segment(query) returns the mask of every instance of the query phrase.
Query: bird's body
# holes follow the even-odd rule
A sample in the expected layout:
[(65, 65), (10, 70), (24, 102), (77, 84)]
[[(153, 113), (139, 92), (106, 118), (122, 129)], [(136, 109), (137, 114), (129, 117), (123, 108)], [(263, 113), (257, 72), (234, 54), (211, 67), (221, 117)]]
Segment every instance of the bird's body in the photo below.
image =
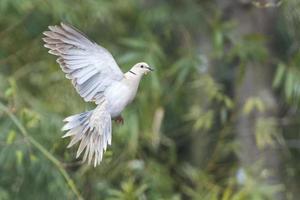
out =
[(64, 119), (65, 125), (62, 130), (68, 132), (62, 137), (71, 137), (71, 141), (68, 148), (81, 141), (77, 152), (77, 158), (85, 150), (83, 158), (84, 162), (87, 158), (90, 164), (94, 157), (94, 166), (99, 164), (107, 147), (107, 144), (111, 145), (111, 119), (120, 118), (121, 113), (128, 104), (131, 103), (136, 95), (139, 83), (143, 75), (152, 70), (146, 63), (142, 62), (135, 65), (125, 74), (121, 71), (111, 54), (104, 48), (91, 41), (79, 31), (68, 25), (61, 23), (61, 26), (49, 26), (50, 31), (42, 33), (47, 37), (43, 38), (45, 43), (45, 47), (50, 49), (49, 53), (58, 56), (57, 60), (62, 70), (66, 74), (66, 78), (71, 79), (73, 85), (81, 97), (87, 102), (94, 102), (98, 106), (93, 110), (71, 116)]
[(139, 83), (141, 79), (140, 77), (133, 77), (130, 72), (125, 74), (123, 79), (120, 81), (116, 82), (106, 89), (105, 93), (104, 94), (106, 98), (111, 116), (113, 118), (118, 117), (126, 106), (133, 101), (133, 100), (136, 95)]

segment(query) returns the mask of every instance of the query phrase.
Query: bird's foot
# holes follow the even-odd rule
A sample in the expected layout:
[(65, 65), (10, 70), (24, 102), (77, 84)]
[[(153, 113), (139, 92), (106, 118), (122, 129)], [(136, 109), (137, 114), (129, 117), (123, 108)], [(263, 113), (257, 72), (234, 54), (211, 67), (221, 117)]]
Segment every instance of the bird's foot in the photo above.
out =
[(119, 116), (115, 118), (114, 121), (118, 124), (124, 125), (122, 124), (124, 124), (124, 120), (122, 116)]

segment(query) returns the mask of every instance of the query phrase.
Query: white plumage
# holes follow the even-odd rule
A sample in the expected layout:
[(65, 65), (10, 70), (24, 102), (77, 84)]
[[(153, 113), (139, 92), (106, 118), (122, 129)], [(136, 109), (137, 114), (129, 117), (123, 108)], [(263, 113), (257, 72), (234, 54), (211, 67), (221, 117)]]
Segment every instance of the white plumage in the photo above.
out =
[(63, 131), (67, 131), (63, 137), (71, 137), (71, 141), (68, 147), (72, 146), (80, 141), (76, 157), (79, 157), (84, 150), (83, 162), (87, 160), (90, 164), (94, 157), (94, 166), (100, 163), (107, 145), (111, 145), (112, 134), (111, 119), (120, 118), (123, 110), (135, 97), (141, 77), (148, 72), (153, 70), (146, 63), (142, 62), (135, 65), (128, 72), (124, 74), (118, 66), (112, 55), (104, 48), (91, 41), (79, 31), (69, 25), (61, 23), (61, 25), (49, 26), (49, 31), (42, 33), (47, 37), (43, 38), (45, 43), (44, 46), (49, 49), (49, 53), (58, 56), (57, 60), (62, 70), (66, 74), (66, 78), (71, 79), (73, 85), (81, 97), (87, 102), (94, 101), (98, 106), (93, 110), (67, 117), (64, 121), (66, 123), (62, 129)]

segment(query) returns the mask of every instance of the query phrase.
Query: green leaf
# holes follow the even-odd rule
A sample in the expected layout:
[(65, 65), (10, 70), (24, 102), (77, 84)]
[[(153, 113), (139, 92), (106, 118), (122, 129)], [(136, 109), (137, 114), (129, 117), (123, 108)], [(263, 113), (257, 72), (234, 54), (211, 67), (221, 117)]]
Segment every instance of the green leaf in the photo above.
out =
[(286, 77), (285, 88), (285, 94), (288, 100), (289, 98), (289, 101), (292, 97), (293, 92), (293, 88), (294, 78), (292, 73), (288, 73)]
[(286, 66), (284, 64), (280, 63), (277, 68), (275, 77), (273, 81), (273, 87), (278, 88), (283, 80)]
[(38, 159), (34, 154), (30, 154), (30, 159), (33, 163), (34, 162)]
[(5, 92), (4, 94), (6, 98), (11, 97), (14, 93), (14, 92), (13, 88), (8, 88)]
[(23, 160), (23, 156), (24, 156), (22, 151), (20, 150), (16, 150), (15, 155), (16, 153), (17, 164), (20, 165), (22, 164)]
[(265, 110), (265, 106), (263, 101), (258, 97), (250, 97), (250, 99), (249, 97), (243, 107), (243, 113), (245, 114), (249, 114), (256, 109), (258, 111), (263, 112)]
[(15, 130), (10, 130), (7, 136), (6, 143), (9, 145), (13, 143), (16, 137), (16, 133)]

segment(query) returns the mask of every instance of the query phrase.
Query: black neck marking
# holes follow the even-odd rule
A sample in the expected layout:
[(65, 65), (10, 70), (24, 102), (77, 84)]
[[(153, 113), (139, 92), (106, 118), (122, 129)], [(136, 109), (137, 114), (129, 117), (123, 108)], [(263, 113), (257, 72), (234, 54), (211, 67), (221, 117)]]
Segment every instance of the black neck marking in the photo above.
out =
[(135, 75), (137, 75), (137, 74), (130, 70), (129, 71), (129, 72)]

